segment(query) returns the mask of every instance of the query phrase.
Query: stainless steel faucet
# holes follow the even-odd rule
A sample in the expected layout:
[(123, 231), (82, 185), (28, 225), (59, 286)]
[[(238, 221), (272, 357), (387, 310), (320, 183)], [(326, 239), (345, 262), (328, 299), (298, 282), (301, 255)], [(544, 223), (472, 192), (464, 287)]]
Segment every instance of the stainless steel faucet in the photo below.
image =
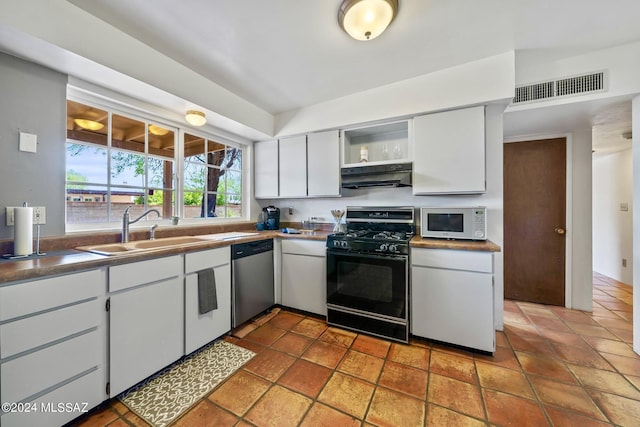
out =
[(150, 209), (146, 211), (137, 218), (131, 221), (129, 220), (130, 216), (129, 215), (129, 210), (133, 207), (129, 205), (125, 210), (122, 217), (122, 237), (121, 242), (125, 243), (129, 242), (129, 226), (134, 223), (138, 222), (140, 220), (144, 217), (152, 212), (156, 213), (158, 217), (161, 217), (161, 213), (156, 209)]
[(155, 238), (155, 231), (158, 226), (158, 224), (154, 224), (150, 229), (150, 235), (149, 239), (152, 240), (156, 239)]

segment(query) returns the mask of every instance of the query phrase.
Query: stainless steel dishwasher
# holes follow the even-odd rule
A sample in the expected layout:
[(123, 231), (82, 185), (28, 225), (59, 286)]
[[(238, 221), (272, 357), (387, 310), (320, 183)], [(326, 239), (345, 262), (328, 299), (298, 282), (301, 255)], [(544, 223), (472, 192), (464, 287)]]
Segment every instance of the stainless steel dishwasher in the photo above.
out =
[(232, 324), (234, 328), (273, 306), (275, 301), (274, 294), (274, 272), (273, 239), (236, 244), (231, 246), (232, 264)]

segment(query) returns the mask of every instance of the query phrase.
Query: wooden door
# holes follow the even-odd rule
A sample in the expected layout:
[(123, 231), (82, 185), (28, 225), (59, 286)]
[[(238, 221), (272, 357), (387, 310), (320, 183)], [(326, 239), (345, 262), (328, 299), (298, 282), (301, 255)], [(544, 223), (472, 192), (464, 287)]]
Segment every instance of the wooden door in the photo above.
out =
[(504, 278), (505, 298), (547, 304), (565, 306), (565, 247), (566, 195), (566, 139), (553, 139), (510, 143), (504, 144)]

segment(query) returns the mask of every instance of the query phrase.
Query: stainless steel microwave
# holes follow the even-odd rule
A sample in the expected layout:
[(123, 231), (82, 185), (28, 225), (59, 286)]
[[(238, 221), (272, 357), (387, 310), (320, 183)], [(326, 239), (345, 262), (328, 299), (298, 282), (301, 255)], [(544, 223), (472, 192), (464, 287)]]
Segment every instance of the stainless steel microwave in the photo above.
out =
[(451, 208), (441, 207), (420, 207), (421, 237), (453, 239), (482, 240), (487, 240), (486, 223), (486, 207)]

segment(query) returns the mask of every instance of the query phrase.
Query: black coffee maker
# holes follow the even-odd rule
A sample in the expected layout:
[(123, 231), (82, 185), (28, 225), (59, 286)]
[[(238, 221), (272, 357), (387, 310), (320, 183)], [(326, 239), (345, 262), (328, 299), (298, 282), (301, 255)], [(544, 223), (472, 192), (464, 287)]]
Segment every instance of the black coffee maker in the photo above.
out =
[(262, 209), (262, 222), (263, 220), (265, 230), (278, 230), (280, 227), (280, 209), (274, 206), (267, 206)]

